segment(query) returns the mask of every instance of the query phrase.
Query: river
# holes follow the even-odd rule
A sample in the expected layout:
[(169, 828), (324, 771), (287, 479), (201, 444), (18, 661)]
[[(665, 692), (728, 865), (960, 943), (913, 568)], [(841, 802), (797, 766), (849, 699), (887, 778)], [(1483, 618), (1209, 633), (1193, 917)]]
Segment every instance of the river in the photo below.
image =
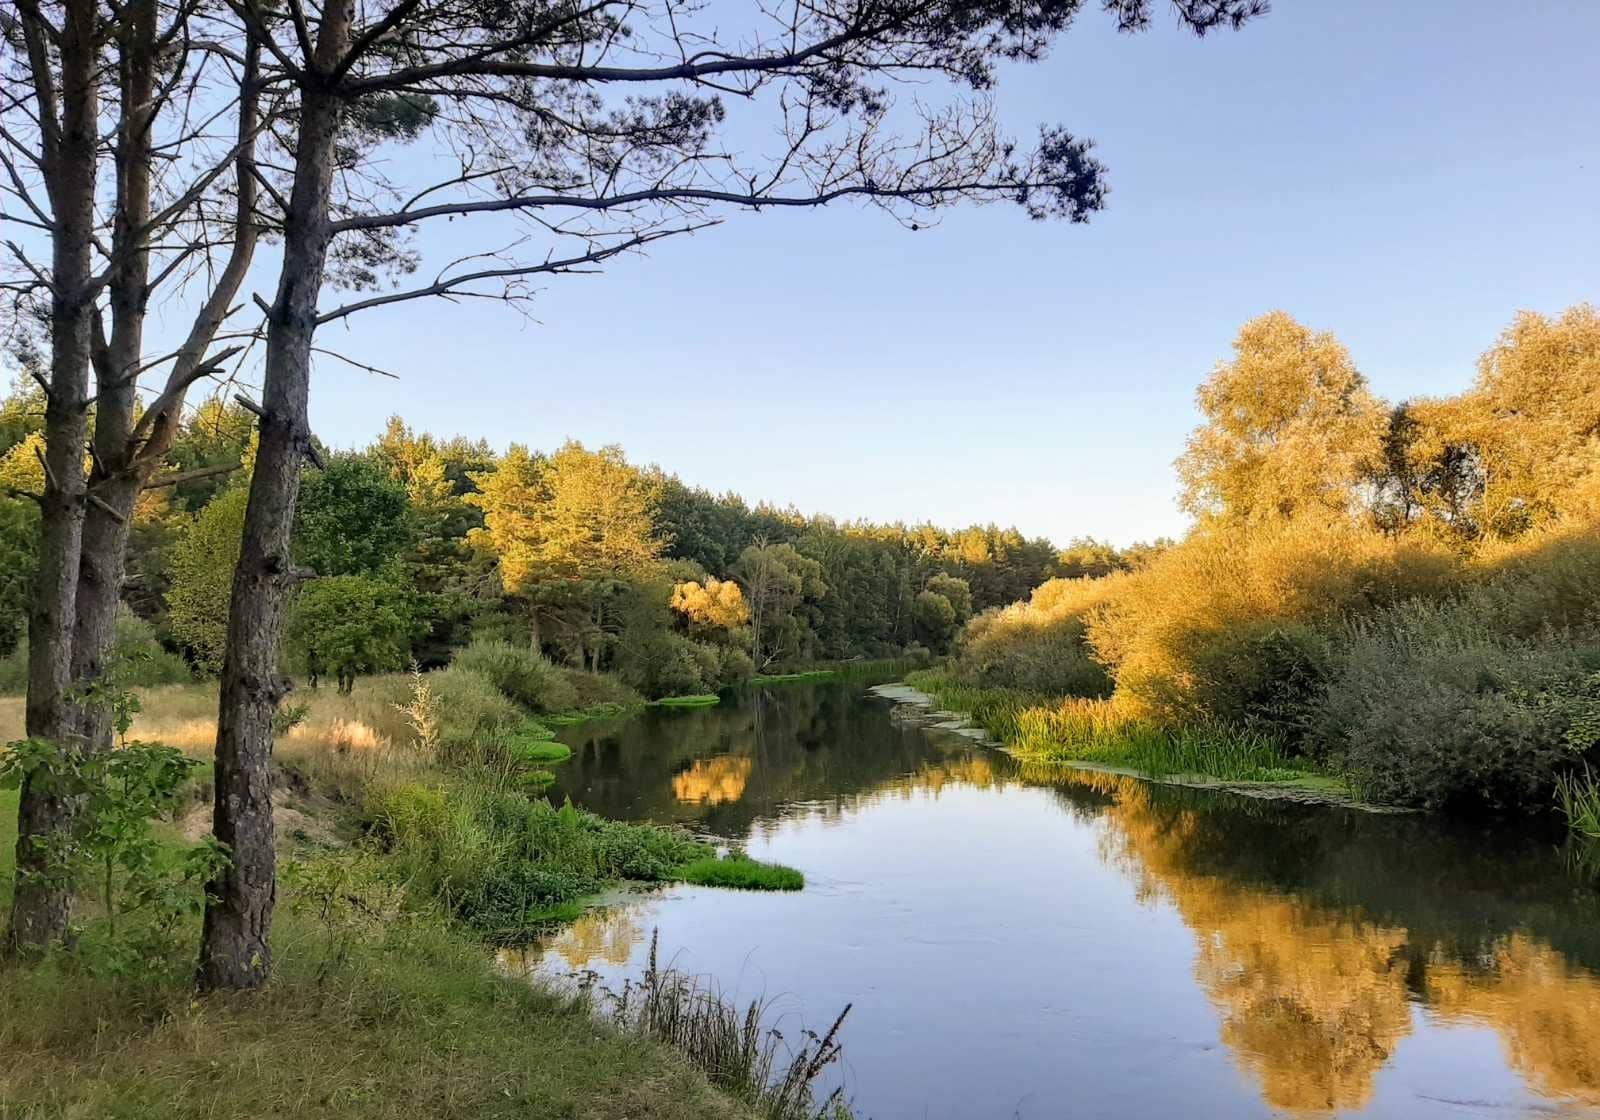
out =
[(892, 705), (854, 684), (786, 684), (735, 694), (713, 709), (648, 711), (631, 719), (571, 728), (562, 737), (575, 750), (553, 793), (609, 817), (676, 823), (804, 871), (806, 890), (786, 896), (683, 887), (632, 896), (589, 915), (530, 953), (543, 973), (591, 971), (612, 988), (641, 971), (653, 931), (672, 962), (738, 997), (770, 996), (778, 1029), (822, 1028), (848, 1003), (840, 1077), (859, 1115), (877, 1120), (1034, 1120), (1038, 1118), (1600, 1116), (1600, 895), (1551, 837), (1438, 820), (1275, 803), (1017, 761), (998, 749), (892, 718)]

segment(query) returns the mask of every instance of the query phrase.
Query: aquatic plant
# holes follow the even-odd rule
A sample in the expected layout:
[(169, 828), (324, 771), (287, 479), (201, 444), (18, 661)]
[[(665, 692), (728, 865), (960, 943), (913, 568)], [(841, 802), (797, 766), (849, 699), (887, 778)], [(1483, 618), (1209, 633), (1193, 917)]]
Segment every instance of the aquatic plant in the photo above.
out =
[(1556, 779), (1556, 802), (1573, 834), (1589, 839), (1600, 839), (1600, 780), (1586, 764), (1581, 772), (1570, 772)]
[(664, 697), (652, 702), (652, 706), (672, 708), (685, 708), (713, 706), (720, 703), (720, 696), (712, 693)]
[(622, 1029), (671, 1046), (705, 1074), (710, 1083), (742, 1101), (767, 1120), (848, 1120), (853, 1115), (837, 1089), (821, 1102), (816, 1101), (817, 1083), (824, 1071), (840, 1058), (839, 1032), (852, 1007), (847, 1004), (824, 1035), (804, 1030), (799, 1048), (790, 1050), (777, 1030), (767, 1026), (769, 1004), (757, 999), (741, 1009), (692, 976), (658, 963), (659, 933), (653, 934), (647, 968), (642, 978), (611, 997), (610, 1020)]
[(786, 866), (758, 861), (742, 855), (730, 855), (722, 858), (708, 857), (695, 860), (678, 869), (676, 877), (690, 884), (737, 889), (771, 891), (798, 891), (804, 888), (804, 877), (801, 872)]

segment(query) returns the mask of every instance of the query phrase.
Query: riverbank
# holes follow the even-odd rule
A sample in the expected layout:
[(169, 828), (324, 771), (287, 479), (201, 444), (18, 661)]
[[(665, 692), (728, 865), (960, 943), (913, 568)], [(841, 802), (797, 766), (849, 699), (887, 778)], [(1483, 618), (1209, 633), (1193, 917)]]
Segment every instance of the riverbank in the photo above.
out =
[(1128, 776), (1170, 785), (1232, 793), (1262, 799), (1332, 805), (1380, 813), (1407, 811), (1361, 800), (1339, 777), (1311, 769), (1301, 760), (1288, 760), (1265, 738), (1216, 730), (1172, 732), (1109, 719), (1099, 701), (1061, 701), (1008, 690), (982, 689), (960, 684), (936, 669), (908, 673), (903, 684), (874, 687), (872, 691), (912, 711), (926, 712), (917, 722), (988, 741), (1030, 761), (1062, 764), (1073, 768)]
[[(91, 902), (79, 907), (90, 932), (75, 951), (30, 967), (6, 966), (0, 985), (0, 1115), (210, 1118), (280, 1115), (378, 1118), (557, 1116), (605, 1118), (793, 1117), (795, 1112), (772, 1112), (759, 1087), (660, 1042), (639, 1024), (613, 1021), (600, 1008), (490, 973), (491, 945), (518, 942), (582, 913), (588, 899), (619, 885), (687, 881), (750, 889), (799, 889), (804, 880), (793, 869), (728, 857), (676, 830), (616, 822), (549, 804), (528, 788), (529, 762), (560, 767), (555, 748), (524, 731), (511, 738), (424, 749), (408, 733), (419, 716), (414, 681), (378, 677), (358, 682), (354, 694), (310, 693), (299, 719), (279, 740), (275, 782), (280, 864), (273, 984), (265, 994), (194, 998), (191, 979), (199, 922), (192, 912), (164, 929), (129, 921), (111, 935)], [(213, 690), (187, 686), (147, 691), (133, 736), (173, 741), (199, 758), (215, 730), (199, 712), (215, 703)], [(203, 766), (158, 837), (169, 856), (182, 852), (209, 830), (209, 791)], [(12, 840), (0, 836), (0, 899), (10, 894)], [(14, 829), (15, 794), (0, 793), (0, 833)], [(410, 708), (395, 705), (411, 689)]]

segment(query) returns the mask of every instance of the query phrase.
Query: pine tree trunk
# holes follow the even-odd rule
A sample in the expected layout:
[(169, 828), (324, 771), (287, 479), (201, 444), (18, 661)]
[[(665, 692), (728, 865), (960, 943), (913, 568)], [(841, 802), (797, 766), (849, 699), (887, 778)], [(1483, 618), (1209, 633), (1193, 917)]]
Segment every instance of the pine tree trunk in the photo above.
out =
[[(145, 476), (133, 468), (131, 438), (137, 407), (136, 375), (140, 367), (149, 294), (149, 242), (146, 230), (151, 217), (152, 125), (156, 53), (157, 0), (132, 0), (123, 8), (126, 26), (118, 53), (121, 110), (116, 149), (116, 202), (113, 220), (113, 246), (117, 257), (109, 280), (111, 335), (97, 361), (93, 467), (88, 485), (96, 500), (86, 506), (72, 636), (72, 678), (75, 688), (88, 692), (105, 679), (112, 656), (131, 519)], [(112, 742), (112, 713), (108, 697), (78, 705), (77, 731), (86, 751), (110, 750)]]
[[(29, 654), (26, 729), (28, 736), (76, 749), (71, 702), (71, 639), (84, 519), (84, 482), (82, 458), (87, 436), (88, 383), (93, 343), (92, 239), (93, 235), (98, 104), (96, 64), (96, 8), (90, 0), (69, 0), (59, 46), (61, 127), (57, 142), (45, 146), (46, 181), (56, 224), (52, 239), (51, 365), (45, 424), (45, 472), (37, 570), (29, 616)], [(14, 951), (35, 949), (66, 937), (70, 916), (70, 890), (49, 877), (44, 840), (71, 827), (73, 803), (41, 789), (30, 779), (21, 790), (16, 857), (17, 878), (7, 944)]]
[[(227, 645), (222, 675), (215, 773), (214, 835), (229, 850), (230, 864), (208, 886), (198, 978), (202, 990), (256, 988), (266, 983), (271, 971), (270, 929), (275, 898), (275, 862), (270, 771), (273, 715), (289, 684), (277, 672), (285, 600), (293, 578), (290, 545), (301, 464), (311, 447), (307, 417), (310, 356), (329, 241), (329, 202), (341, 103), (315, 75), (303, 87), (294, 181), (286, 222), (280, 283), (269, 321), (259, 443), (251, 483), (240, 556), (232, 590)], [(347, 46), (353, 14), (351, 0), (341, 0), (325, 7), (312, 68), (322, 76), (331, 72)]]

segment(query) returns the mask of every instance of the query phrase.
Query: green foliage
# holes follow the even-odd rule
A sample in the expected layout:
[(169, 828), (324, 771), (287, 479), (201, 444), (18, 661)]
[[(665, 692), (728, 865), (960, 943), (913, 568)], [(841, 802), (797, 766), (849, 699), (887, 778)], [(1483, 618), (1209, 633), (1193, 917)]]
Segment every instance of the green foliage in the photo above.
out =
[(16, 833), (18, 820), (19, 790), (0, 787), (0, 911), (9, 912), (14, 886)]
[(166, 594), (171, 632), (201, 670), (214, 673), (222, 667), (233, 578), (239, 559), (248, 491), (242, 487), (225, 491), (186, 523), (171, 553), (171, 586)]
[[(111, 663), (121, 685), (130, 688), (144, 688), (191, 682), (195, 675), (183, 658), (161, 646), (151, 625), (124, 607), (119, 609), (115, 624), (115, 635)], [(28, 648), (25, 638), (10, 655), (0, 660), (0, 693), (23, 693), (27, 685)]]
[(37, 506), (29, 500), (0, 497), (0, 656), (10, 654), (26, 636), (28, 611), (35, 568), (39, 517)]
[(821, 601), (827, 591), (820, 563), (803, 555), (793, 545), (759, 542), (742, 551), (736, 569), (749, 608), (753, 659), (757, 668), (765, 668), (777, 662), (808, 659), (814, 652), (815, 636), (808, 619), (807, 609)]
[(1373, 799), (1426, 807), (1499, 809), (1549, 804), (1557, 780), (1591, 753), (1600, 709), (1600, 641), (1554, 631), (1532, 641), (1509, 635), (1495, 625), (1499, 597), (1489, 587), (1443, 603), (1409, 602), (1351, 625), (1330, 670), (1328, 684), (1314, 713), (1314, 747)]
[[(10, 744), (0, 756), (0, 785), (12, 790), (23, 784), (54, 796), (71, 799), (77, 806), (71, 829), (43, 837), (41, 868), (28, 872), (52, 884), (74, 889), (91, 886), (105, 916), (105, 926), (93, 932), (104, 942), (90, 959), (115, 973), (136, 972), (153, 953), (159, 953), (183, 917), (199, 913), (203, 900), (196, 888), (224, 865), (226, 854), (214, 841), (196, 845), (171, 858), (152, 833), (152, 821), (180, 806), (181, 795), (197, 763), (168, 746), (130, 741), (111, 751), (86, 754), (30, 738)], [(131, 713), (119, 707), (118, 728), (125, 732)]]
[(292, 606), (286, 637), (290, 647), (303, 664), (314, 689), (323, 675), (335, 678), (340, 692), (349, 695), (357, 675), (394, 671), (406, 664), (416, 627), (409, 593), (385, 580), (357, 575), (341, 575), (312, 581), (299, 591)]
[(531, 649), (502, 641), (478, 639), (456, 653), (452, 661), (453, 667), (485, 677), (506, 697), (533, 712), (542, 713), (563, 711), (579, 706), (579, 697), (567, 674)]
[(415, 525), (410, 500), (404, 485), (394, 479), (384, 467), (365, 455), (341, 455), (330, 458), (326, 469), (308, 471), (301, 480), (297, 501), (294, 537), (296, 559), (323, 577), (366, 575), (393, 570), (412, 543)]
[(798, 891), (804, 888), (804, 878), (800, 871), (785, 866), (761, 862), (742, 855), (730, 855), (721, 857), (708, 856), (689, 862), (678, 869), (677, 875), (682, 881), (697, 885), (748, 890), (771, 891)]
[(1589, 840), (1600, 840), (1600, 781), (1586, 763), (1581, 772), (1572, 772), (1558, 776), (1556, 784), (1556, 800), (1559, 808), (1573, 834)]
[(675, 832), (651, 826), (605, 821), (568, 804), (559, 809), (517, 793), (475, 784), (457, 783), (433, 787), (407, 786), (379, 793), (367, 810), (375, 835), (388, 851), (390, 872), (426, 896), (438, 899), (456, 918), (489, 940), (522, 942), (547, 920), (552, 908), (572, 903), (618, 880), (657, 882), (675, 879), (678, 868), (707, 854), (707, 847)]

